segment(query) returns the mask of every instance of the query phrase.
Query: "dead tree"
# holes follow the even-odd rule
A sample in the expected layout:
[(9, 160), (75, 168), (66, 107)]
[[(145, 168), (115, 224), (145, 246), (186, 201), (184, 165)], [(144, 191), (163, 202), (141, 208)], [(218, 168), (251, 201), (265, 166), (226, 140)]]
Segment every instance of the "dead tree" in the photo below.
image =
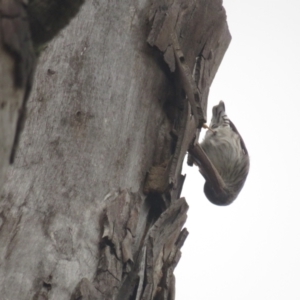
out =
[(180, 198), (184, 177), (181, 173), (183, 160), (190, 144), (197, 140), (201, 127), (206, 120), (207, 99), (210, 86), (230, 41), (225, 12), (219, 0), (203, 1), (87, 1), (73, 20), (47, 47), (40, 57), (30, 98), (27, 104), (27, 117), (14, 164), (8, 172), (1, 200), (0, 212), (0, 294), (3, 299), (77, 299), (175, 299), (175, 280), (173, 272), (180, 258), (180, 249), (188, 233), (183, 227), (188, 206), (184, 198)]

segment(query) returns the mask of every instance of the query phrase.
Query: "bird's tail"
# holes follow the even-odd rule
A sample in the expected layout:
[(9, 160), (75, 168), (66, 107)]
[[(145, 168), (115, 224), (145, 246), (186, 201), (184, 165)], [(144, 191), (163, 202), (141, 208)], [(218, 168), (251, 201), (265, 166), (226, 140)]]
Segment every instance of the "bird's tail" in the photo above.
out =
[(226, 113), (225, 108), (225, 103), (221, 100), (218, 105), (214, 106), (212, 111), (213, 115), (212, 117), (210, 126), (211, 128), (215, 128), (219, 126), (223, 126), (230, 125), (230, 121)]

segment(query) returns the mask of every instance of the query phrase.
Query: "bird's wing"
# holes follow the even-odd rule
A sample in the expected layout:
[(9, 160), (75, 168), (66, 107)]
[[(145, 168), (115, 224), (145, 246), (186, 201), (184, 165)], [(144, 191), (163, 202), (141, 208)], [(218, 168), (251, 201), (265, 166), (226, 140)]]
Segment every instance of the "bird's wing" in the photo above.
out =
[(196, 143), (198, 144), (190, 146), (189, 150), (189, 154), (191, 154), (196, 164), (200, 168), (200, 172), (209, 183), (214, 190), (218, 193), (220, 193), (224, 194), (225, 192), (226, 186), (223, 179), (222, 178), (217, 170), (208, 157), (205, 152), (202, 148), (200, 144)]
[(236, 127), (233, 122), (229, 119), (229, 122), (230, 126), (235, 133), (238, 134), (239, 138), (240, 136), (240, 140), (241, 146), (246, 155), (248, 155), (248, 152), (245, 144), (242, 137), (238, 131)]

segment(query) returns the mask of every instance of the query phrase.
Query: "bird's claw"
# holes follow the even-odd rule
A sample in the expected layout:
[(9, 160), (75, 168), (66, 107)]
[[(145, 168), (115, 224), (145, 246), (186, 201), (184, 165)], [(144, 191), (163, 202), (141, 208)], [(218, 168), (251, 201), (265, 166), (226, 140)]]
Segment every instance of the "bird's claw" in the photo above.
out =
[(209, 130), (214, 134), (215, 134), (215, 131), (206, 124), (203, 124), (202, 127)]

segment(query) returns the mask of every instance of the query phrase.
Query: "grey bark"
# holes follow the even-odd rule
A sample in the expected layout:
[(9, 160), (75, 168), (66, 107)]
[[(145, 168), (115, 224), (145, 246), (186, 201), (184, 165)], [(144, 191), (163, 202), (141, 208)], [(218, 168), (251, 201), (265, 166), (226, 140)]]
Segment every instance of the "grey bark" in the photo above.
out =
[(25, 104), (31, 85), (33, 71), (35, 63), (35, 57), (30, 37), (29, 25), (26, 18), (27, 14), (25, 9), (19, 1), (0, 0), (0, 5), (0, 191), (3, 185), (4, 175), (9, 163), (17, 136), (16, 132), (22, 127), (22, 119)]
[(26, 103), (29, 96), (32, 85), (32, 80), (36, 64), (36, 56), (41, 50), (44, 44), (52, 39), (61, 29), (67, 25), (72, 17), (78, 12), (83, 0), (65, 0), (61, 1), (55, 0), (0, 0), (0, 191), (2, 187), (4, 176), (9, 163), (13, 163), (14, 158), (17, 148), (20, 135), (22, 131), (26, 117)]
[(184, 178), (181, 174), (182, 162), (189, 145), (196, 139), (201, 125), (205, 120), (209, 88), (230, 41), (225, 12), (220, 1), (126, 1), (89, 1), (84, 4), (78, 16), (50, 43), (40, 59), (31, 96), (28, 103), (28, 115), (14, 164), (9, 170), (0, 205), (0, 291), (1, 299), (165, 299), (175, 299), (175, 280), (173, 272), (180, 258), (180, 249), (188, 233), (184, 226), (188, 204), (180, 195)]

